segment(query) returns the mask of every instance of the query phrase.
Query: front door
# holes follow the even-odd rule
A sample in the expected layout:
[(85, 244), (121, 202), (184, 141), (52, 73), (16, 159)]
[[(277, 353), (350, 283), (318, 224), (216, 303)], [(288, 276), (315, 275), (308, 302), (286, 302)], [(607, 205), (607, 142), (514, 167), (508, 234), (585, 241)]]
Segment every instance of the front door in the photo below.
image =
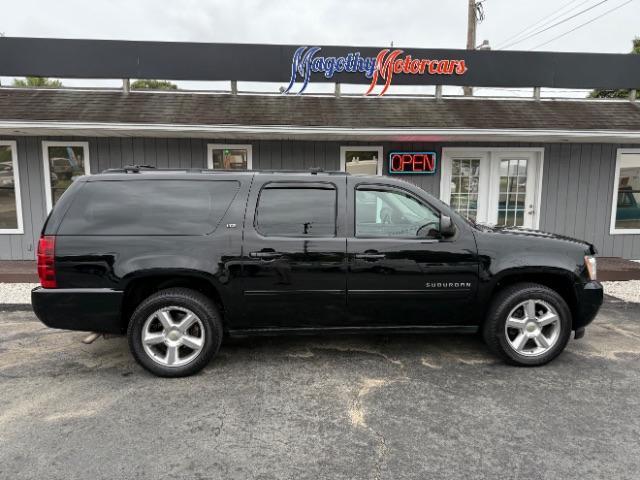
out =
[(537, 229), (539, 225), (539, 203), (542, 173), (542, 151), (529, 149), (508, 149), (478, 150), (466, 149), (443, 149), (443, 161), (441, 191), (441, 199), (450, 205), (461, 214), (477, 222), (493, 225)]
[(390, 327), (440, 325), (447, 326), (468, 324), (472, 319), (470, 309), (474, 302), (478, 279), (478, 267), (475, 242), (472, 235), (460, 235), (447, 239), (440, 238), (439, 232), (440, 212), (425, 201), (404, 188), (364, 183), (356, 177), (349, 177), (349, 205), (355, 205), (355, 213), (351, 222), (347, 248), (349, 263), (347, 279), (347, 298), (350, 321), (354, 324)]
[(337, 214), (345, 210), (345, 177), (336, 177), (326, 181), (306, 181), (284, 182), (265, 174), (255, 175), (248, 206), (257, 205), (256, 209), (247, 213), (245, 223), (242, 262), (244, 318), (239, 328), (311, 328), (343, 325), (346, 302), (346, 240), (344, 234), (344, 214)]

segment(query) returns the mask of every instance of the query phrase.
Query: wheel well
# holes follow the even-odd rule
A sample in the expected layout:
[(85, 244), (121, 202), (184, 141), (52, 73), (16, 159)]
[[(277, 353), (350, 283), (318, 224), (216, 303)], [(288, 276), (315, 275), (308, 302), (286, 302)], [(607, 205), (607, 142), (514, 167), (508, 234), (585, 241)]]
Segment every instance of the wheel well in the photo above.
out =
[(122, 328), (126, 329), (131, 316), (136, 307), (146, 298), (154, 293), (164, 289), (177, 287), (188, 288), (202, 293), (212, 300), (218, 309), (224, 320), (224, 306), (219, 293), (215, 287), (206, 279), (193, 276), (158, 275), (160, 276), (148, 276), (131, 281), (125, 290), (124, 295), (122, 311)]
[(531, 282), (543, 285), (557, 292), (565, 301), (569, 307), (572, 315), (572, 319), (575, 319), (577, 314), (577, 300), (573, 286), (572, 280), (566, 276), (561, 274), (546, 274), (527, 273), (525, 274), (515, 274), (506, 276), (500, 279), (496, 285), (492, 293), (492, 299), (500, 290), (517, 283), (527, 283)]

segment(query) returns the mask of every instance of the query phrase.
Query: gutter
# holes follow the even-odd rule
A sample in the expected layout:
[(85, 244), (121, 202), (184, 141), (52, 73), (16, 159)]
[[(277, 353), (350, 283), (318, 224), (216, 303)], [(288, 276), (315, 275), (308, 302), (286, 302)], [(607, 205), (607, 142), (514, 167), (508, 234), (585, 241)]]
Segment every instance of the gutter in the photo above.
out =
[(466, 128), (359, 128), (320, 126), (258, 125), (211, 125), (83, 122), (38, 121), (0, 121), (0, 135), (43, 135), (116, 136), (146, 136), (224, 138), (234, 137), (238, 138), (309, 139), (356, 139), (367, 140), (371, 139), (403, 141), (492, 140), (498, 139), (532, 141), (566, 141), (587, 142), (616, 141), (632, 143), (640, 143), (640, 131), (626, 130), (582, 130), (560, 129), (488, 129)]

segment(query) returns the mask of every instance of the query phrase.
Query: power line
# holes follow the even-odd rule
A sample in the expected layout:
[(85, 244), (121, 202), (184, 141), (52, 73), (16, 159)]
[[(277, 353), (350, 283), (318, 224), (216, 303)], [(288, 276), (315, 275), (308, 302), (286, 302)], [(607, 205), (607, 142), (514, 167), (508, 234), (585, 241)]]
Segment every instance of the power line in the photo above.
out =
[(529, 39), (547, 31), (572, 19), (589, 11), (610, 0), (602, 0), (597, 3), (587, 8), (582, 10), (575, 14), (565, 18), (543, 29), (537, 31), (519, 40), (512, 42), (506, 46), (502, 47), (504, 49)]
[[(518, 32), (502, 41), (497, 43), (498, 48), (500, 48), (500, 45), (504, 45), (512, 40), (516, 39), (524, 34), (529, 33), (531, 30), (541, 26), (543, 27), (548, 24), (547, 20), (552, 21), (561, 16), (565, 14), (564, 10), (570, 5), (575, 3), (580, 0), (569, 0), (560, 7), (549, 14), (543, 17), (534, 23), (523, 29)], [(579, 4), (573, 8), (577, 8), (590, 0), (584, 0)], [(561, 13), (559, 12), (564, 11)]]
[(533, 50), (552, 42), (569, 34), (585, 26), (590, 24), (614, 11), (615, 11), (632, 2), (634, 0), (627, 0), (627, 1), (615, 7), (604, 12), (598, 16), (580, 25), (579, 25), (568, 31), (549, 40), (534, 47), (531, 49)]

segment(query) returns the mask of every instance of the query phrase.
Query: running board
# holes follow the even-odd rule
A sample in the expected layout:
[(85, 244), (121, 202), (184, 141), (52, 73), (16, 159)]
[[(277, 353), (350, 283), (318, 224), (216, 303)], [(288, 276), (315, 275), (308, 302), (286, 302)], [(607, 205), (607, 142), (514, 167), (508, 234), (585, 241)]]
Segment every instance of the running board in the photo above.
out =
[(470, 334), (477, 333), (480, 328), (476, 325), (467, 326), (451, 325), (444, 326), (385, 326), (373, 327), (369, 326), (363, 327), (306, 327), (298, 328), (278, 327), (239, 329), (232, 329), (227, 332), (229, 336), (265, 336), (288, 335), (307, 335), (340, 334), (397, 334), (408, 333), (415, 334), (466, 333)]

